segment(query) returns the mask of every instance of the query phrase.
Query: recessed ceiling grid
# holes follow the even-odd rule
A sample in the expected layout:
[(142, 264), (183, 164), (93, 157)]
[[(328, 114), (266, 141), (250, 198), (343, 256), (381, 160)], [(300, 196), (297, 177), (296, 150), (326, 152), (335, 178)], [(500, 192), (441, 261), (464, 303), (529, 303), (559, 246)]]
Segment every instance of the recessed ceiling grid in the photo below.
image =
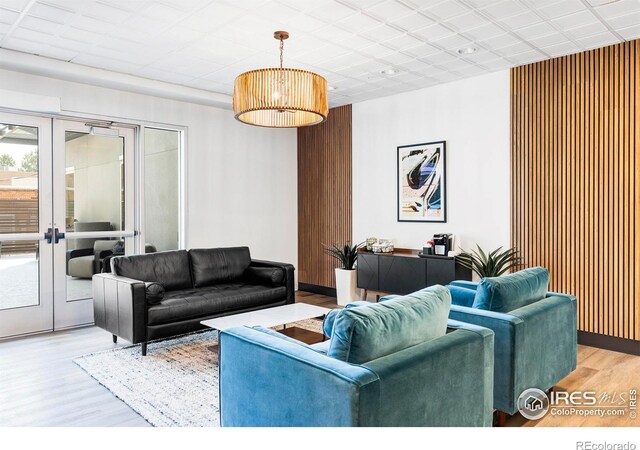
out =
[(0, 47), (75, 63), (225, 94), (232, 93), (234, 77), (246, 70), (278, 65), (278, 44), (272, 37), (273, 30), (286, 29), (292, 37), (285, 44), (285, 65), (321, 73), (335, 89), (329, 92), (330, 104), (334, 106), (395, 94), (640, 37), (640, 0), (264, 0), (0, 0)]

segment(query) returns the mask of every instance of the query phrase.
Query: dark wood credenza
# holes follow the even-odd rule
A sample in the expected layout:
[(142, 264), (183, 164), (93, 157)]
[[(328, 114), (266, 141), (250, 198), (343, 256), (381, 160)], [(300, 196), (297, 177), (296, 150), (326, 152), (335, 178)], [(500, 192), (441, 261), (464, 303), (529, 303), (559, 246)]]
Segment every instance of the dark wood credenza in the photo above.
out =
[(418, 256), (418, 250), (396, 248), (393, 253), (373, 253), (360, 248), (358, 255), (357, 272), (357, 287), (362, 289), (393, 294), (407, 294), (435, 284), (446, 285), (455, 280), (472, 280), (471, 271), (463, 266), (453, 257), (431, 255), (424, 257)]

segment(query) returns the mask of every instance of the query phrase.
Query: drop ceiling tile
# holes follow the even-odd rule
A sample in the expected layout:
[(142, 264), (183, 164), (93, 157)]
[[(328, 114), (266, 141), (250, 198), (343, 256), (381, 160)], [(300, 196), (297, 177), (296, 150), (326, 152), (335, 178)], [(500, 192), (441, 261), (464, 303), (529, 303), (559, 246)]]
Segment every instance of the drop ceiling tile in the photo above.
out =
[(499, 57), (495, 54), (489, 51), (480, 50), (475, 53), (464, 55), (464, 59), (471, 61), (478, 64), (482, 64), (489, 63)]
[(147, 18), (149, 18), (162, 23), (173, 23), (188, 15), (180, 9), (157, 2), (150, 2), (147, 6), (139, 11), (140, 14)]
[(422, 43), (417, 46), (410, 48), (403, 49), (403, 53), (408, 54), (417, 58), (423, 57), (441, 52), (439, 48), (429, 44)]
[(65, 38), (61, 36), (53, 36), (49, 39), (48, 44), (66, 50), (78, 53), (86, 52), (91, 49), (94, 44), (90, 42), (86, 42), (75, 40)]
[(159, 70), (148, 67), (137, 69), (130, 72), (129, 73), (146, 78), (177, 84), (183, 84), (193, 79), (194, 78), (184, 74), (180, 74), (163, 70)]
[(636, 11), (640, 11), (640, 2), (637, 0), (622, 0), (615, 2), (611, 3), (595, 8), (596, 12), (605, 19), (609, 19), (623, 15), (626, 15)]
[(471, 12), (465, 14), (454, 17), (444, 22), (449, 26), (459, 31), (463, 32), (470, 29), (476, 28), (483, 25), (485, 25), (489, 22), (476, 13)]
[(508, 58), (511, 63), (518, 65), (522, 65), (531, 63), (537, 61), (547, 58), (544, 54), (538, 51), (532, 50), (526, 52), (520, 53), (513, 55)]
[(3, 8), (14, 11), (18, 12), (22, 12), (27, 5), (31, 1), (27, 0), (3, 0), (0, 2), (0, 6)]
[(624, 39), (629, 41), (632, 40), (640, 38), (640, 25), (633, 25), (633, 26), (621, 29), (618, 30), (618, 32)]
[(396, 51), (381, 44), (376, 43), (371, 45), (360, 50), (359, 52), (365, 55), (370, 56), (374, 58), (383, 57)]
[(414, 59), (414, 57), (398, 52), (383, 56), (378, 59), (386, 63), (394, 66)]
[(537, 37), (537, 38), (526, 40), (530, 43), (536, 47), (541, 48), (551, 46), (555, 46), (565, 44), (563, 45), (567, 45), (571, 42), (565, 37), (561, 34), (556, 33), (545, 36)]
[(524, 43), (519, 43), (511, 45), (498, 49), (494, 50), (494, 54), (495, 53), (503, 57), (508, 58), (511, 56), (528, 51), (533, 50), (530, 46)]
[(105, 37), (104, 35), (71, 27), (66, 27), (60, 34), (61, 37), (72, 40), (88, 44), (92, 44)]
[[(300, 11), (289, 6), (280, 3), (270, 2), (250, 12), (275, 23), (289, 23), (291, 18), (292, 17), (298, 15)], [(240, 0), (238, 4), (243, 3)]]
[(226, 4), (218, 3), (213, 3), (181, 21), (180, 25), (193, 30), (206, 33), (215, 31), (221, 26), (232, 22), (243, 15), (243, 10)]
[(37, 42), (35, 42), (18, 38), (12, 35), (3, 43), (3, 47), (9, 49), (37, 55), (41, 53), (46, 46), (47, 45)]
[(616, 43), (620, 42), (618, 38), (608, 31), (576, 40), (582, 47), (584, 49), (591, 49)]
[(531, 11), (527, 11), (523, 13), (501, 18), (498, 22), (512, 30), (530, 26), (543, 22), (543, 19), (537, 14)]
[(64, 24), (69, 22), (74, 17), (76, 13), (67, 9), (55, 6), (51, 6), (43, 3), (35, 3), (28, 11), (28, 16), (33, 16), (60, 24)]
[(455, 16), (463, 14), (469, 11), (466, 7), (459, 3), (455, 1), (451, 0), (447, 0), (434, 5), (430, 4), (433, 2), (424, 2), (429, 5), (422, 9), (430, 16), (440, 20), (446, 20), (451, 18)]
[(48, 45), (47, 41), (51, 38), (51, 34), (43, 33), (36, 31), (24, 28), (17, 27), (19, 28), (15, 29), (12, 35), (17, 38), (31, 41), (35, 43), (40, 43), (44, 45)]
[[(549, 19), (554, 18), (561, 17), (570, 14), (572, 14), (585, 9), (585, 5), (579, 0), (563, 0), (547, 6), (539, 7), (538, 10), (542, 15)], [(533, 5), (538, 6), (535, 2), (532, 2)]]
[(417, 30), (412, 33), (413, 34), (420, 37), (426, 41), (431, 42), (447, 37), (451, 36), (455, 34), (452, 30), (440, 24), (436, 24)]
[(494, 19), (499, 21), (503, 20), (508, 17), (517, 15), (526, 12), (526, 9), (518, 3), (510, 0), (504, 0), (486, 7), (482, 8), (481, 11)]
[(419, 59), (430, 64), (435, 65), (440, 65), (449, 63), (449, 62), (457, 60), (458, 58), (446, 52), (442, 52), (430, 55), (420, 58)]
[[(186, 13), (193, 13), (211, 3), (211, 0), (162, 0), (162, 3), (169, 6)], [(253, 9), (266, 1), (267, 0), (243, 0), (240, 2), (235, 2), (236, 6), (245, 9)], [(234, 2), (225, 1), (225, 3), (232, 3)]]
[(401, 50), (415, 47), (423, 43), (421, 40), (415, 37), (413, 37), (407, 34), (403, 34), (388, 40), (384, 41), (385, 45), (397, 50)]
[(48, 34), (55, 35), (61, 30), (64, 25), (54, 22), (30, 16), (28, 16), (23, 18), (20, 22), (19, 27)]
[(313, 32), (317, 30), (327, 26), (326, 22), (320, 20), (301, 13), (299, 13), (289, 18), (290, 25), (288, 30), (290, 33), (297, 34), (297, 32)]
[(409, 14), (413, 11), (403, 4), (394, 0), (387, 0), (365, 9), (366, 13), (381, 20), (388, 21), (392, 21)]
[(515, 30), (516, 34), (526, 40), (529, 40), (541, 36), (545, 36), (557, 32), (552, 26), (545, 22), (540, 23), (532, 26), (522, 28)]
[(553, 57), (571, 54), (580, 51), (580, 48), (571, 42), (567, 41), (566, 42), (549, 46), (543, 47), (540, 50)]
[(640, 23), (640, 12), (635, 12), (616, 17), (608, 20), (608, 24), (616, 29), (622, 29), (636, 25)]
[(563, 31), (583, 26), (597, 23), (601, 23), (593, 14), (593, 13), (587, 10), (584, 10), (579, 12), (567, 15), (551, 21), (554, 26)]
[(434, 21), (421, 14), (416, 12), (404, 16), (391, 21), (390, 21), (394, 26), (402, 28), (402, 29), (410, 32), (433, 24)]
[(487, 23), (479, 27), (467, 30), (464, 32), (465, 36), (470, 37), (475, 40), (482, 40), (487, 39), (504, 34), (504, 30), (492, 23)]
[(342, 19), (335, 22), (336, 25), (342, 27), (351, 31), (355, 33), (376, 27), (381, 25), (382, 22), (374, 18), (362, 13), (355, 13), (357, 14), (350, 15)]
[(91, 17), (102, 20), (109, 23), (117, 24), (122, 22), (131, 16), (132, 12), (128, 10), (99, 2), (93, 2), (90, 7), (82, 8), (82, 14)]
[(446, 37), (438, 40), (434, 42), (434, 44), (444, 49), (449, 50), (456, 51), (461, 48), (471, 46), (472, 42), (469, 40), (462, 37), (458, 35), (451, 35), (453, 36)]
[[(336, 22), (345, 18), (357, 14), (357, 9), (338, 3), (332, 2), (331, 3), (327, 3), (309, 11), (310, 15), (330, 23)], [(313, 1), (314, 5), (319, 2)]]
[(77, 52), (70, 50), (57, 47), (48, 46), (42, 51), (41, 55), (47, 57), (65, 61), (70, 61), (79, 54)]
[(566, 32), (566, 35), (573, 39), (577, 39), (582, 38), (596, 34), (602, 33), (608, 31), (607, 27), (600, 21), (594, 23), (586, 25), (571, 29)]
[(503, 48), (508, 46), (517, 44), (522, 43), (522, 40), (510, 34), (504, 34), (495, 37), (480, 41), (479, 42), (480, 45), (487, 49), (496, 49)]
[(467, 0), (467, 3), (474, 7), (478, 9), (493, 5), (500, 2), (502, 0)]
[[(127, 11), (136, 11), (145, 6), (146, 2), (142, 1), (120, 0), (100, 0), (100, 2), (114, 7), (120, 9)], [(70, 0), (78, 3), (86, 5), (86, 0)], [(54, 0), (60, 3), (66, 3), (68, 0)], [(51, 3), (51, 0), (47, 0), (47, 1)]]
[(19, 16), (19, 13), (17, 12), (2, 8), (0, 8), (0, 23), (4, 23), (12, 25), (16, 20)]
[[(91, 17), (79, 15), (75, 15), (70, 22), (70, 26), (74, 28), (82, 30), (101, 34), (105, 34), (109, 33), (113, 30), (113, 26), (111, 23), (107, 22), (97, 19)], [(135, 26), (135, 24), (131, 24), (130, 26)]]
[(380, 25), (380, 26), (364, 31), (358, 33), (359, 35), (371, 40), (379, 42), (383, 42), (401, 36), (405, 33), (387, 25)]

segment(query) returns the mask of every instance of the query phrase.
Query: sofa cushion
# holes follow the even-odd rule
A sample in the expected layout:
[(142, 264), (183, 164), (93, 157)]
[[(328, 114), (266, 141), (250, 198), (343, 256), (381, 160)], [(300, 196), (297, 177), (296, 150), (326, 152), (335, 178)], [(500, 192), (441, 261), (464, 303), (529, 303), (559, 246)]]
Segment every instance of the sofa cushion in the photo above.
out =
[(262, 286), (249, 285), (238, 283), (231, 283), (212, 286), (166, 292), (164, 298), (156, 304), (148, 307), (148, 325), (155, 325), (202, 317), (202, 318), (230, 311), (262, 306), (268, 304), (286, 300), (287, 295), (286, 287), (269, 288)]
[(483, 278), (478, 286), (472, 307), (474, 308), (499, 312), (508, 312), (533, 303), (544, 298), (548, 290), (549, 278), (549, 274), (548, 270), (542, 267), (529, 268), (510, 274), (498, 277), (491, 277)]
[(285, 280), (285, 274), (283, 269), (279, 267), (250, 267), (245, 270), (245, 277), (248, 282), (252, 284), (262, 285), (275, 287), (283, 285)]
[(143, 255), (124, 256), (114, 257), (111, 261), (112, 271), (118, 275), (146, 282), (157, 282), (162, 284), (166, 291), (185, 289), (192, 287), (191, 276), (189, 268), (189, 254), (184, 250), (176, 250)]
[(161, 283), (153, 282), (145, 282), (145, 293), (146, 299), (148, 304), (153, 304), (157, 303), (164, 298), (165, 290)]
[(248, 247), (232, 247), (228, 248), (198, 249), (189, 250), (191, 261), (191, 268), (195, 287), (200, 287), (209, 286), (221, 283), (229, 283), (240, 279), (251, 262), (250, 252)]
[(451, 302), (450, 292), (442, 286), (433, 286), (414, 293), (381, 303), (342, 309), (335, 319), (332, 331), (328, 356), (355, 364), (361, 364), (445, 335)]

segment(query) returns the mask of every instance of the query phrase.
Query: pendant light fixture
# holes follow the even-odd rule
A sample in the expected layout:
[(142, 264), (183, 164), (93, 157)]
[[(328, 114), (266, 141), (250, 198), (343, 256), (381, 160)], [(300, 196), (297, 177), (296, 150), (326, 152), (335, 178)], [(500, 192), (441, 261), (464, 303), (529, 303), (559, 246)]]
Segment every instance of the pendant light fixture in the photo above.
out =
[(326, 121), (328, 113), (327, 84), (325, 78), (312, 72), (297, 69), (283, 68), (283, 58), (284, 40), (288, 39), (289, 35), (286, 31), (275, 31), (274, 38), (280, 41), (280, 67), (259, 69), (243, 73), (236, 78), (234, 83), (233, 106), (235, 118), (244, 123), (258, 126), (280, 128), (310, 126)]

